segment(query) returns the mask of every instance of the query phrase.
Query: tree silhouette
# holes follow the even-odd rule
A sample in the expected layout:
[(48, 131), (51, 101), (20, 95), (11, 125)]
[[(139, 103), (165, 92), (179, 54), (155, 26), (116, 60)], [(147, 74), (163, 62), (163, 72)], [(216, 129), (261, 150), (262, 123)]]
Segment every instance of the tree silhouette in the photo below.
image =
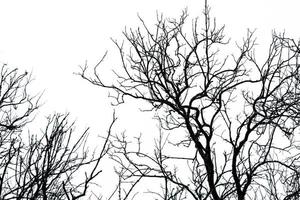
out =
[[(124, 134), (116, 135), (111, 141), (112, 149), (111, 156), (119, 165), (117, 172), (120, 178), (117, 188), (111, 198), (124, 199), (141, 198), (139, 183), (153, 195), (153, 199), (197, 199), (202, 200), (211, 199), (215, 200), (232, 199), (282, 199), (287, 200), (298, 199), (300, 195), (299, 172), (299, 145), (300, 105), (299, 58), (300, 46), (298, 41), (274, 32), (264, 60), (256, 61), (254, 32), (248, 30), (246, 37), (233, 50), (231, 43), (224, 36), (224, 26), (218, 27), (215, 20), (210, 18), (209, 7), (206, 2), (204, 12), (204, 23), (200, 24), (199, 20), (195, 19), (190, 32), (186, 32), (187, 11), (183, 11), (179, 19), (171, 19), (158, 15), (155, 27), (149, 27), (140, 17), (141, 27), (124, 31), (125, 42), (121, 43), (114, 41), (120, 53), (121, 67), (114, 72), (116, 79), (110, 83), (104, 82), (99, 68), (105, 57), (94, 67), (91, 76), (87, 65), (83, 66), (79, 74), (85, 79), (95, 85), (115, 91), (111, 95), (117, 104), (124, 103), (124, 97), (129, 97), (147, 102), (155, 113), (160, 125), (160, 136), (156, 141), (153, 154), (149, 154), (143, 147), (142, 139), (138, 137), (136, 141), (129, 141)], [(142, 183), (144, 179), (157, 180), (162, 187), (156, 188)], [(228, 49), (234, 52), (228, 54)]]
[[(34, 117), (34, 111), (38, 109), (40, 96), (30, 96), (28, 93), (28, 87), (31, 81), (31, 76), (26, 72), (20, 74), (18, 69), (10, 69), (4, 64), (0, 70), (0, 199), (45, 199), (70, 199), (75, 200), (90, 194), (88, 189), (92, 182), (101, 172), (99, 162), (107, 152), (108, 148), (107, 143), (111, 127), (108, 131), (108, 135), (101, 151), (94, 152), (94, 154), (89, 153), (86, 143), (88, 138), (88, 129), (83, 132), (78, 139), (74, 134), (74, 123), (68, 123), (69, 114), (54, 114), (48, 117), (46, 127), (42, 129), (41, 134), (26, 133), (24, 129), (28, 123), (32, 121)], [(111, 126), (115, 120), (114, 118)]]

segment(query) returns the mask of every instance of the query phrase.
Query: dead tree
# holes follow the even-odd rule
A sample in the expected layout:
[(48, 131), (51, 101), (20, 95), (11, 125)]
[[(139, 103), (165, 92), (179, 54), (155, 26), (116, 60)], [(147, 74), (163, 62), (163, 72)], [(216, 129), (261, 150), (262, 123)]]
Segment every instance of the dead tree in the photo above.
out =
[[(56, 114), (48, 117), (46, 127), (42, 129), (41, 133), (28, 133), (25, 128), (27, 124), (33, 120), (34, 116), (34, 111), (39, 108), (39, 100), (40, 96), (30, 96), (28, 93), (28, 87), (32, 77), (26, 72), (20, 74), (18, 69), (10, 69), (5, 65), (3, 65), (0, 72), (0, 199), (30, 199), (34, 200), (43, 199), (63, 199), (74, 200), (91, 195), (90, 187), (93, 183), (94, 179), (101, 173), (100, 165), (100, 161), (107, 152), (108, 149), (107, 140), (110, 134), (110, 128), (106, 139), (102, 148), (95, 151), (87, 148), (88, 134), (87, 128), (77, 139), (74, 130), (74, 123), (68, 123), (69, 114)], [(113, 119), (112, 125), (116, 119)]]
[[(99, 69), (105, 55), (97, 65), (90, 76), (87, 65), (83, 66), (80, 75), (92, 84), (115, 91), (114, 98), (118, 104), (124, 103), (124, 97), (129, 97), (147, 102), (155, 113), (159, 121), (162, 135), (156, 140), (154, 155), (146, 153), (140, 138), (130, 142), (125, 135), (118, 135), (110, 142), (113, 146), (112, 158), (118, 162), (120, 167), (117, 172), (120, 180), (114, 195), (118, 199), (134, 199), (140, 190), (139, 183), (145, 180), (160, 180), (161, 190), (151, 188), (150, 184), (142, 184), (156, 199), (193, 199), (197, 200), (252, 199), (298, 199), (300, 195), (299, 166), (300, 85), (299, 60), (300, 47), (299, 42), (282, 34), (273, 33), (271, 42), (265, 56), (265, 60), (257, 61), (255, 54), (255, 39), (252, 32), (248, 31), (246, 37), (233, 50), (231, 44), (224, 34), (224, 26), (218, 28), (215, 20), (210, 19), (209, 8), (205, 3), (203, 24), (194, 19), (190, 32), (186, 32), (187, 12), (183, 12), (179, 19), (171, 19), (158, 16), (156, 25), (153, 29), (141, 19), (141, 29), (124, 31), (125, 42), (121, 43), (114, 41), (120, 53), (121, 69), (115, 69), (116, 81), (110, 83), (104, 82)], [(230, 48), (233, 53), (228, 54)]]

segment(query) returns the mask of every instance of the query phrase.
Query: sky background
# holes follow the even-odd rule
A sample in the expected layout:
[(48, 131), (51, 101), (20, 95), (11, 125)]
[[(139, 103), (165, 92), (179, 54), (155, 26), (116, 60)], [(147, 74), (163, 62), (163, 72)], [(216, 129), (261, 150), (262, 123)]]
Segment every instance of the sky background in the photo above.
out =
[[(86, 61), (92, 66), (99, 60), (105, 51), (109, 51), (104, 67), (117, 66), (119, 57), (116, 53), (116, 49), (110, 38), (122, 40), (122, 31), (125, 27), (138, 27), (138, 22), (137, 14), (144, 18), (147, 23), (151, 25), (155, 22), (156, 11), (161, 12), (167, 17), (178, 17), (184, 8), (188, 8), (190, 19), (202, 15), (204, 0), (154, 0), (150, 1), (140, 0), (97, 0), (81, 0), (53, 0), (49, 1), (33, 0), (20, 1), (12, 0), (8, 1), (0, 0), (0, 62), (6, 63), (10, 66), (28, 70), (32, 72), (35, 79), (32, 85), (37, 91), (45, 91), (43, 98), (44, 105), (40, 111), (44, 117), (54, 111), (61, 112), (70, 112), (84, 126), (97, 126), (106, 118), (111, 116), (112, 108), (107, 97), (108, 91), (94, 87), (73, 74), (79, 70), (79, 65), (83, 65)], [(211, 15), (216, 18), (219, 25), (226, 25), (225, 33), (233, 41), (240, 41), (245, 34), (247, 28), (257, 29), (256, 34), (259, 44), (266, 44), (270, 41), (272, 29), (281, 32), (285, 30), (288, 35), (297, 39), (300, 37), (299, 12), (300, 1), (296, 0), (288, 0), (284, 1), (276, 0), (214, 0), (209, 2), (212, 8)]]
[[(71, 112), (71, 116), (75, 119), (80, 127), (91, 127), (91, 132), (101, 134), (107, 129), (112, 117), (113, 108), (108, 97), (108, 91), (93, 86), (74, 74), (79, 71), (79, 65), (84, 65), (86, 60), (91, 67), (97, 63), (107, 49), (108, 55), (103, 67), (117, 66), (119, 62), (119, 57), (116, 53), (116, 49), (110, 38), (122, 40), (122, 32), (125, 27), (137, 27), (139, 23), (137, 14), (144, 18), (147, 24), (154, 25), (157, 11), (163, 13), (167, 17), (178, 17), (183, 9), (187, 8), (191, 19), (202, 15), (204, 0), (153, 0), (149, 1), (143, 0), (80, 0), (53, 0), (49, 1), (41, 0), (0, 0), (0, 63), (6, 63), (11, 67), (17, 67), (23, 70), (31, 71), (35, 80), (32, 84), (33, 92), (45, 91), (42, 99), (44, 103), (39, 112), (39, 116), (43, 117), (54, 112)], [(210, 0), (211, 16), (216, 18), (219, 25), (226, 24), (225, 33), (233, 41), (240, 41), (246, 33), (246, 28), (256, 29), (257, 43), (261, 44), (263, 49), (270, 42), (272, 30), (280, 32), (285, 31), (287, 35), (296, 39), (300, 39), (299, 13), (300, 0)], [(150, 113), (141, 113), (134, 102), (119, 107), (117, 113), (121, 125), (131, 132), (141, 132), (146, 129), (150, 132), (157, 126), (149, 120), (154, 116)]]

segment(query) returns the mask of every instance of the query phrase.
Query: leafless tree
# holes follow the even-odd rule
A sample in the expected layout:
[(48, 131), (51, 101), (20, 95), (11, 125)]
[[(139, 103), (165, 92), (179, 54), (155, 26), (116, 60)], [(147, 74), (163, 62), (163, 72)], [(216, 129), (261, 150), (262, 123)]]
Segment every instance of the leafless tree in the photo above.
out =
[[(26, 133), (25, 128), (27, 124), (33, 120), (34, 111), (39, 108), (39, 100), (40, 96), (30, 96), (28, 93), (28, 87), (32, 77), (26, 72), (20, 74), (18, 69), (9, 69), (6, 65), (2, 65), (0, 73), (0, 178), (0, 199), (59, 199), (79, 199), (90, 194), (89, 187), (93, 184), (93, 180), (101, 173), (100, 165), (100, 161), (107, 152), (108, 148), (107, 142), (111, 131), (111, 126), (102, 148), (98, 151), (94, 151), (89, 150), (86, 144), (88, 137), (88, 128), (77, 139), (74, 130), (74, 123), (68, 123), (69, 114), (55, 114), (49, 117), (45, 128), (39, 133)], [(111, 125), (114, 125), (115, 117)]]
[[(93, 84), (115, 92), (113, 96), (117, 104), (124, 103), (124, 97), (129, 97), (147, 102), (155, 113), (160, 125), (160, 137), (156, 139), (154, 154), (149, 154), (143, 147), (142, 138), (138, 137), (135, 141), (130, 141), (125, 134), (117, 135), (110, 141), (113, 146), (112, 158), (119, 163), (118, 173), (120, 180), (117, 188), (110, 198), (125, 199), (139, 199), (147, 193), (139, 194), (141, 187), (145, 187), (153, 195), (152, 199), (176, 200), (183, 199), (212, 200), (235, 199), (281, 199), (285, 200), (298, 199), (300, 195), (299, 168), (300, 82), (299, 63), (300, 43), (284, 34), (273, 33), (271, 42), (263, 60), (257, 62), (255, 52), (256, 44), (253, 31), (248, 31), (245, 38), (233, 48), (231, 44), (224, 34), (224, 26), (218, 27), (215, 20), (210, 18), (210, 9), (206, 2), (203, 14), (203, 25), (197, 18), (192, 22), (191, 31), (186, 33), (187, 12), (183, 11), (179, 19), (171, 19), (158, 15), (155, 27), (148, 26), (140, 17), (141, 27), (136, 30), (124, 30), (125, 41), (121, 43), (114, 41), (120, 53), (121, 68), (114, 71), (116, 79), (110, 83), (104, 82), (100, 70), (100, 66), (106, 55), (101, 60), (93, 69), (90, 76), (88, 65), (83, 66), (79, 74), (85, 79)], [(161, 184), (161, 188), (154, 188), (149, 184), (140, 184), (156, 180)], [(233, 52), (228, 54), (229, 49)]]

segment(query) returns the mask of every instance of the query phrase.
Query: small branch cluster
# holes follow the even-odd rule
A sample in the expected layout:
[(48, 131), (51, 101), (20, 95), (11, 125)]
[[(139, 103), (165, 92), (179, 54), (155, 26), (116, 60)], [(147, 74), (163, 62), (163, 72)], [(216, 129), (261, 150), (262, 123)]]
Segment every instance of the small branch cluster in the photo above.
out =
[[(88, 137), (88, 128), (76, 140), (74, 129), (74, 123), (68, 123), (69, 114), (56, 114), (48, 117), (46, 126), (41, 132), (41, 134), (30, 134), (27, 141), (24, 129), (27, 123), (31, 122), (33, 113), (39, 106), (39, 96), (35, 96), (31, 97), (27, 92), (29, 84), (31, 80), (30, 75), (26, 72), (20, 74), (17, 69), (10, 70), (5, 64), (0, 70), (0, 199), (64, 199), (75, 200), (88, 195), (88, 190), (93, 181), (101, 172), (99, 165), (100, 161), (108, 150), (107, 142), (112, 128), (109, 129), (107, 137), (101, 152), (90, 155), (86, 144)], [(115, 117), (112, 123), (114, 123)]]

